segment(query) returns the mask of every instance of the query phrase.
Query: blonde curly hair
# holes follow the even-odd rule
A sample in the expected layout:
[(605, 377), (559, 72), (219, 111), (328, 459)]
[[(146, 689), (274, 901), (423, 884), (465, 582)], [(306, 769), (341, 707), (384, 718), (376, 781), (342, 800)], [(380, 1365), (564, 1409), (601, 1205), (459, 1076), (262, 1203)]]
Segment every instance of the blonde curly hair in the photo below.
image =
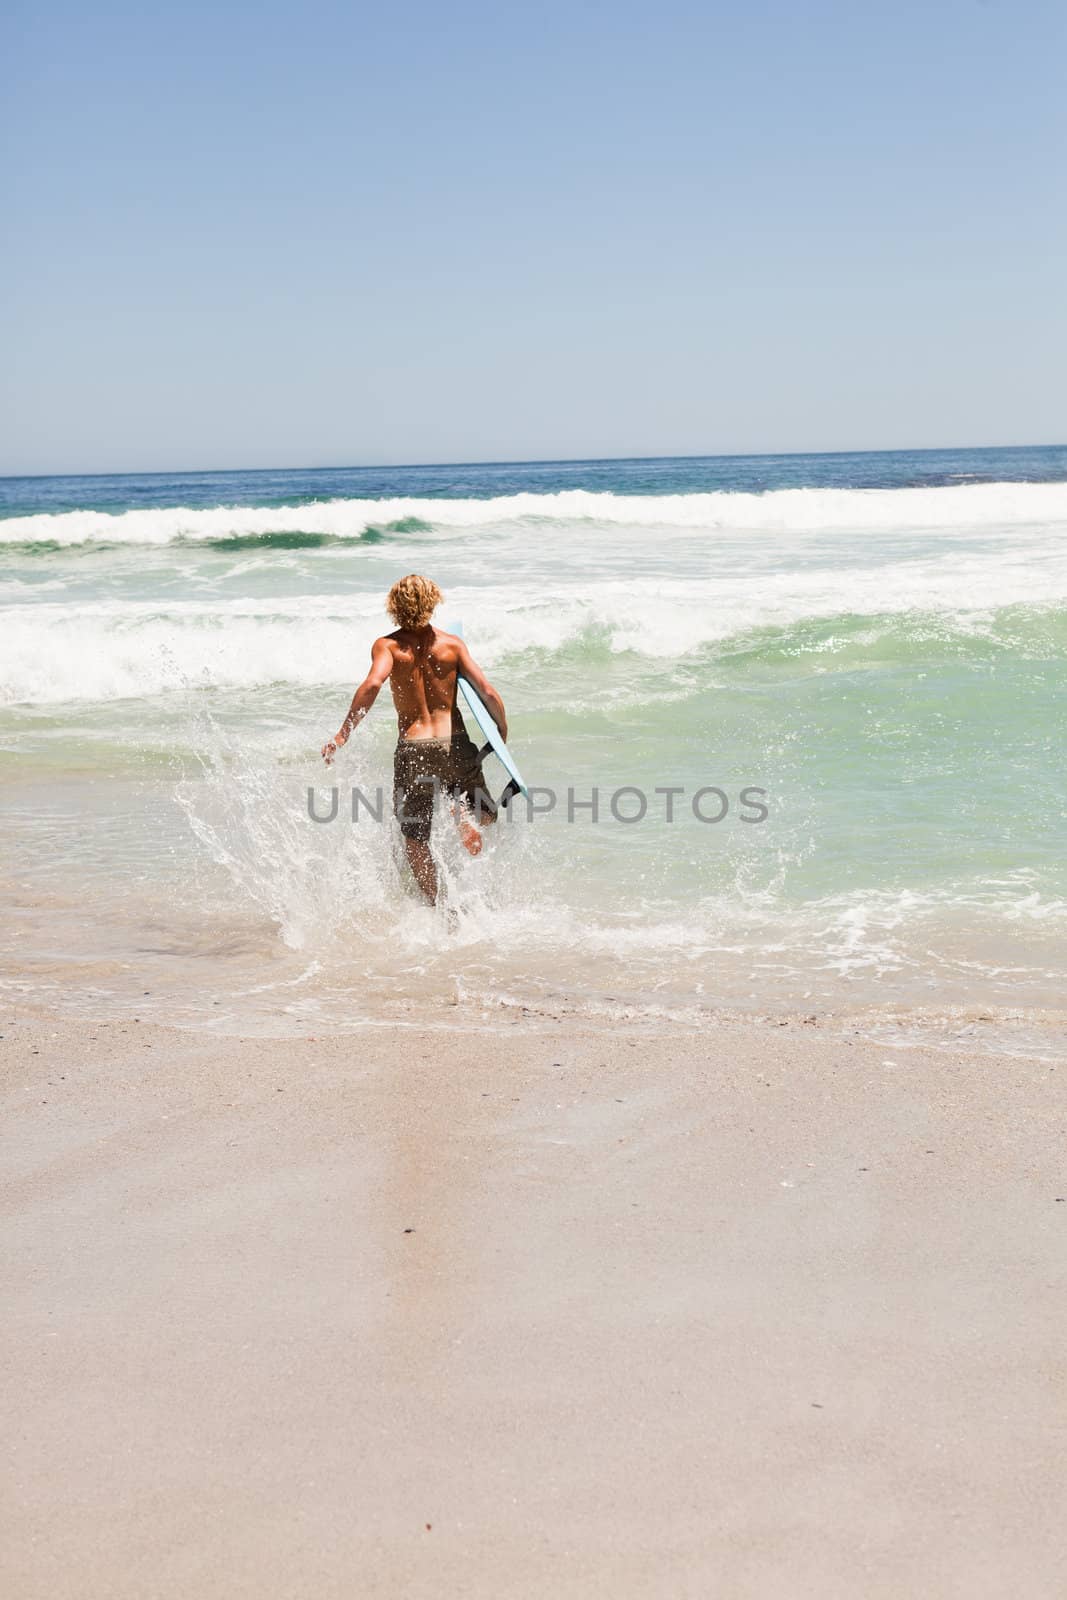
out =
[(443, 601), (443, 596), (437, 585), (425, 577), (415, 574), (411, 574), (399, 580), (390, 589), (386, 603), (386, 610), (401, 629), (417, 629), (427, 625), (436, 607)]

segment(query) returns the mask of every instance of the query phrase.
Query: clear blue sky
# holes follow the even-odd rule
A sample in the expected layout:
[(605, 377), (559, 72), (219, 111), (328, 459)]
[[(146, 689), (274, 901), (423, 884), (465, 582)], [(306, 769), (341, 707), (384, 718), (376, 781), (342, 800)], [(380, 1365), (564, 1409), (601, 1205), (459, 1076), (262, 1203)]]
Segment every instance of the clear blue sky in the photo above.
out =
[(1060, 2), (940, 0), (545, 3), (181, 3), (168, 6), (23, 0), (5, 25), (3, 226), (4, 388), (0, 472), (100, 471), (1047, 442), (1067, 439), (1066, 11)]

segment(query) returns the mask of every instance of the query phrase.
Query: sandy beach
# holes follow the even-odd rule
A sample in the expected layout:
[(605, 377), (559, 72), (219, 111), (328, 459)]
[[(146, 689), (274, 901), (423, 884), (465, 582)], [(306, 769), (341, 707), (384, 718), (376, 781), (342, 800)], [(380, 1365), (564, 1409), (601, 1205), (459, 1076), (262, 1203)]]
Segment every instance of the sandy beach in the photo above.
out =
[(649, 1038), (561, 1029), (554, 1034), (378, 1030), (292, 1042), (218, 1039), (136, 1023), (79, 1024), (6, 1010), (3, 1020), (5, 1521), (0, 1584), (13, 1600), (165, 1597), (518, 1596), (1049, 1597), (1062, 1587), (1067, 1193), (1062, 1065), (888, 1047), (796, 1025)]

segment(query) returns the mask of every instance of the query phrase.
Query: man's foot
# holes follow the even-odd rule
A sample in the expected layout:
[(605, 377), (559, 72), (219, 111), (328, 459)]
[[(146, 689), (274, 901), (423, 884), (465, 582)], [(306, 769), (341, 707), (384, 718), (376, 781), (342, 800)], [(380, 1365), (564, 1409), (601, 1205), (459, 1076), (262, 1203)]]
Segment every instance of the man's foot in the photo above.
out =
[(476, 826), (467, 818), (462, 816), (457, 819), (461, 842), (471, 856), (476, 857), (481, 853), (483, 846), (482, 835)]

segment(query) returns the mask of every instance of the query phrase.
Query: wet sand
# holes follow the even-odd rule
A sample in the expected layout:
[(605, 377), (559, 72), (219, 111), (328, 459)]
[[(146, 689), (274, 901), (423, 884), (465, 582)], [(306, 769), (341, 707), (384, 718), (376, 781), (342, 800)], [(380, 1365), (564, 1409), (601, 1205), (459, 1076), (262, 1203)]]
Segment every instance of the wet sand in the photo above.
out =
[(890, 1048), (803, 1027), (733, 1028), (675, 1038), (580, 1032), (443, 1035), (406, 1029), (302, 1041), (230, 1041), (132, 1023), (87, 1025), (5, 1012), (2, 1023), (5, 1449), (0, 1589), (14, 1600), (218, 1600), (358, 1597), (809, 1597), (1047, 1597), (1060, 1591), (1067, 1562), (1062, 1465), (1067, 1456), (1067, 1158), (1067, 1069), (1047, 1063)]

